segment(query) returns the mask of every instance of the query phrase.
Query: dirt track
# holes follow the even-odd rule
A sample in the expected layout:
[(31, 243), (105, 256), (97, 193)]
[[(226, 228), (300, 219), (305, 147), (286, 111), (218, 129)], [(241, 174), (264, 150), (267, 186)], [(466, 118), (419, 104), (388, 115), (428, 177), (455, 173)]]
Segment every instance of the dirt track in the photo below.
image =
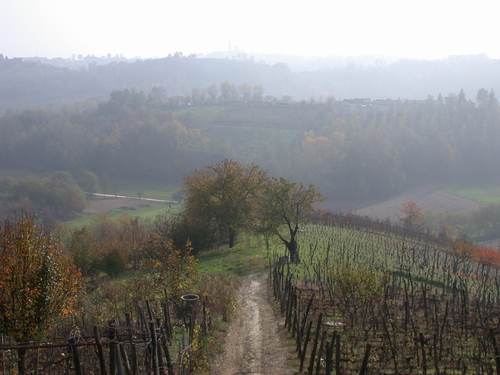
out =
[(288, 354), (281, 339), (280, 329), (270, 302), (267, 276), (250, 275), (244, 278), (240, 291), (236, 315), (232, 323), (226, 340), (224, 353), (214, 367), (212, 374), (223, 375), (257, 375), (261, 374), (272, 375), (289, 375), (294, 373), (287, 366)]

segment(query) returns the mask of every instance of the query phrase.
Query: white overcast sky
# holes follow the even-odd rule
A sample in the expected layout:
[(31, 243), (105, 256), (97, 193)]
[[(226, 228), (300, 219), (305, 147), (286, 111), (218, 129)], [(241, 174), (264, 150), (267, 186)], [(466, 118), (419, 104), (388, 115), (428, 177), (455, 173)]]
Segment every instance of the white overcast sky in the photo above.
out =
[(459, 0), (345, 0), (341, 1), (315, 0), (302, 1), (264, 0), (166, 0), (162, 1), (144, 0), (135, 1), (119, 0), (0, 0), (0, 52), (9, 57), (69, 57), (73, 54), (91, 55), (122, 54), (127, 58), (138, 57), (146, 58), (166, 56), (177, 51), (187, 54), (195, 53), (200, 54), (237, 48), (250, 54), (255, 52), (310, 56), (349, 56), (376, 55), (401, 58), (438, 59), (453, 55), (485, 54), (492, 58), (500, 58), (499, 24), (496, 2), (492, 0), (463, 1)]

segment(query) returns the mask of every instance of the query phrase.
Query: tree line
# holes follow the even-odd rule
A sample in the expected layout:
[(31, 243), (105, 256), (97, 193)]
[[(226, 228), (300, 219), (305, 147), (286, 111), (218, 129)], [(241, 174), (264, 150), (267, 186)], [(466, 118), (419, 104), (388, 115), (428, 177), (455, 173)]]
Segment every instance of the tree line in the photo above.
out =
[(139, 59), (125, 61), (121, 58), (107, 59), (89, 56), (71, 68), (62, 66), (58, 60), (0, 58), (0, 67), (3, 73), (0, 77), (0, 114), (10, 109), (19, 110), (52, 104), (56, 106), (84, 100), (90, 97), (105, 97), (110, 92), (134, 87), (146, 92), (157, 86), (168, 87), (168, 96), (187, 95), (193, 87), (201, 88), (228, 81), (238, 86), (242, 84), (261, 85), (266, 88), (268, 95), (278, 98), (289, 96), (297, 100), (323, 100), (332, 95), (342, 98), (398, 98), (421, 99), (430, 93), (441, 93), (457, 92), (462, 88), (471, 93), (481, 87), (498, 88), (500, 83), (497, 73), (500, 61), (482, 56), (458, 56), (436, 61), (403, 60), (388, 65), (380, 62), (365, 64), (356, 62), (339, 64), (326, 60), (313, 67), (301, 67), (299, 71), (293, 71), (293, 62), (283, 58), (269, 64), (254, 58), (207, 58), (177, 53), (164, 58), (143, 60)]
[(211, 86), (194, 90), (184, 98), (195, 105), (172, 108), (164, 88), (156, 87), (148, 93), (133, 89), (112, 92), (107, 100), (92, 100), (60, 108), (32, 109), (0, 117), (0, 161), (4, 167), (48, 171), (66, 170), (75, 175), (88, 170), (104, 181), (116, 178), (131, 178), (179, 183), (187, 171), (227, 158), (260, 165), (271, 174), (316, 185), (332, 202), (351, 199), (384, 197), (421, 184), (441, 182), (493, 181), (499, 162), (500, 116), (499, 105), (493, 90), (481, 89), (469, 100), (463, 90), (456, 94), (429, 96), (426, 100), (340, 101), (331, 98), (328, 102), (281, 100), (266, 100), (263, 87), (222, 82), (219, 87)]
[(198, 129), (190, 128), (181, 120), (174, 118), (169, 110), (156, 107), (152, 101), (147, 101), (143, 93), (136, 90), (125, 90), (121, 92), (112, 93), (109, 101), (99, 102), (93, 100), (70, 107), (59, 109), (39, 109), (27, 110), (17, 114), (6, 115), (0, 119), (2, 137), (1, 154), (0, 158), (4, 167), (24, 168), (34, 170), (65, 170), (75, 174), (85, 170), (93, 171), (101, 178), (105, 175), (109, 178), (118, 176), (158, 180), (180, 181), (187, 170), (212, 157), (208, 151), (206, 137)]
[(474, 100), (467, 99), (463, 91), (458, 94), (440, 95), (436, 98), (430, 96), (424, 101), (387, 101), (382, 105), (377, 103), (351, 106), (341, 111), (325, 110), (314, 124), (310, 124), (301, 141), (301, 149), (294, 164), (301, 173), (300, 179), (320, 186), (322, 190), (340, 198), (369, 197), (381, 197), (423, 184), (440, 182), (493, 181), (497, 178), (494, 172), (500, 160), (500, 155), (497, 151), (500, 128), (499, 105), (493, 90), (480, 89)]
[(473, 238), (478, 241), (486, 241), (495, 239), (500, 236), (500, 204), (496, 203), (490, 203), (482, 206), (476, 210), (468, 213), (436, 212), (431, 211), (422, 213), (422, 225), (429, 231), (437, 232), (443, 229), (443, 225), (447, 226), (447, 230), (455, 235), (461, 235)]

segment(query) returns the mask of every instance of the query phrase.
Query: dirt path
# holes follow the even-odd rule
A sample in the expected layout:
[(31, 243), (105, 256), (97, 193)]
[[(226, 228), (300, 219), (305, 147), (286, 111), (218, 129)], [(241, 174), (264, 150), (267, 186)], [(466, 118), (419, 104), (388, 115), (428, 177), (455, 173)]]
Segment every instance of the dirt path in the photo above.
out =
[(225, 346), (224, 353), (215, 367), (213, 374), (222, 375), (257, 375), (261, 374), (272, 375), (288, 375), (294, 373), (287, 368), (287, 358), (288, 354), (282, 343), (277, 321), (269, 299), (268, 276), (251, 275), (244, 278), (240, 291), (236, 315), (231, 325)]

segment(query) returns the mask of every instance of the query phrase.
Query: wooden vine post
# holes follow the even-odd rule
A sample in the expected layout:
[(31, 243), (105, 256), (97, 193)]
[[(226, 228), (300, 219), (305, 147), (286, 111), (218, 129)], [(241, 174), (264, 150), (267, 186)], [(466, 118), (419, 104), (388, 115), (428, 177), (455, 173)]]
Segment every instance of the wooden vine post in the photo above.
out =
[(100, 369), (100, 374), (103, 375), (107, 375), (105, 358), (104, 357), (104, 352), (100, 337), (100, 336), (97, 325), (94, 325), (94, 333), (96, 349), (97, 354), (99, 359)]

